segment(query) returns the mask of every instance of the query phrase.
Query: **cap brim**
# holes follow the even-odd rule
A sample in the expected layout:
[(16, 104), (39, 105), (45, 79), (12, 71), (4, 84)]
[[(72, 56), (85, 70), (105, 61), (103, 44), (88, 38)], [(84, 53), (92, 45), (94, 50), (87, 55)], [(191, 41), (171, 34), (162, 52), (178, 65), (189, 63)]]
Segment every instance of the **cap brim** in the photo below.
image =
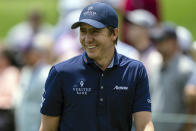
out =
[(75, 23), (71, 26), (71, 29), (74, 29), (80, 26), (82, 24), (80, 23), (85, 23), (96, 28), (101, 28), (99, 29), (104, 28), (107, 26), (95, 20), (89, 19), (83, 19)]

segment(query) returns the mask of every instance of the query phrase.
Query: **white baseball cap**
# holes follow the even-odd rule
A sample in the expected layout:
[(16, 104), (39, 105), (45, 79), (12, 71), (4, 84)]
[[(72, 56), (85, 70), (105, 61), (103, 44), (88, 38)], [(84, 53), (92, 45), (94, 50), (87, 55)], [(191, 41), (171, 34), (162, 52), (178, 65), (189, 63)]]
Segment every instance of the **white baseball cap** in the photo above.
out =
[(183, 51), (189, 51), (191, 47), (193, 39), (191, 32), (186, 28), (182, 26), (177, 26), (176, 30), (178, 42), (180, 47)]
[(136, 9), (138, 10), (129, 11), (126, 15), (126, 19), (130, 22), (137, 25), (142, 26), (149, 28), (153, 27), (155, 26), (157, 21), (156, 20), (155, 16), (151, 13), (148, 11), (141, 9)]

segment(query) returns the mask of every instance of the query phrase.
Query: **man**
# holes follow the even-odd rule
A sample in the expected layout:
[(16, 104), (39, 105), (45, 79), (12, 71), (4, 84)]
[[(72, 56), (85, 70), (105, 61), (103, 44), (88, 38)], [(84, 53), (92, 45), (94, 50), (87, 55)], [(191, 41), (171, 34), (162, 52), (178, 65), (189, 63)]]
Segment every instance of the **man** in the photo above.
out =
[[(161, 14), (162, 16), (161, 7), (161, 2), (158, 0), (120, 0), (124, 2), (121, 3), (124, 3), (122, 8), (120, 9), (124, 11), (123, 15), (125, 15), (125, 17), (127, 12), (131, 12), (139, 9), (148, 11), (149, 12), (154, 16), (155, 16), (158, 21), (161, 21), (162, 18)], [(129, 41), (128, 40), (129, 36), (125, 35), (128, 33), (128, 29), (129, 23), (126, 19), (127, 18), (123, 19), (121, 27), (123, 29), (122, 32), (122, 38), (123, 42), (125, 42), (131, 44), (133, 44)], [(148, 17), (145, 18), (148, 19)]]
[[(196, 113), (196, 70), (195, 70), (185, 87), (184, 94), (185, 92), (185, 100), (186, 104), (187, 112), (189, 115), (195, 115)], [(196, 129), (195, 125), (196, 125), (195, 123), (191, 123), (188, 121), (194, 122), (193, 118), (189, 117), (191, 118), (188, 118), (187, 122), (184, 127), (187, 131), (192, 131)]]
[[(194, 71), (190, 78), (186, 84), (184, 92), (185, 94), (185, 100), (187, 108), (187, 113), (191, 115), (195, 115), (196, 113), (196, 70), (194, 70)], [(196, 61), (196, 42), (193, 42), (190, 48), (190, 52), (191, 56), (195, 63)], [(189, 123), (187, 122), (185, 126), (186, 130), (189, 131), (196, 129), (195, 123), (193, 124), (194, 123)], [(190, 120), (192, 120), (192, 118), (187, 119)]]
[[(47, 75), (51, 67), (48, 63), (48, 59), (50, 58), (45, 55), (49, 56), (48, 53), (50, 49), (50, 44), (51, 44), (48, 37), (46, 35), (44, 40), (44, 36), (43, 34), (39, 34), (39, 36), (35, 36), (36, 39), (32, 42), (34, 43), (29, 44), (24, 51), (24, 55), (25, 65), (22, 69), (21, 72), (19, 88), (17, 100), (16, 111), (16, 117), (17, 131), (35, 131), (39, 130), (41, 118), (41, 114), (39, 113), (41, 100), (41, 96), (43, 92), (43, 87), (47, 78)], [(28, 113), (28, 118), (27, 116)]]
[[(43, 22), (43, 17), (44, 19), (43, 12), (38, 8), (33, 8), (28, 12), (27, 17), (27, 19), (26, 20), (21, 22), (10, 29), (6, 38), (6, 41), (9, 46), (13, 48), (17, 51), (20, 52), (24, 50), (25, 50), (26, 46), (33, 40), (36, 35), (42, 33), (50, 35), (52, 34), (52, 27), (50, 24), (46, 23)], [(19, 32), (21, 33), (18, 33)]]
[(152, 94), (152, 102), (153, 100), (152, 109), (154, 114), (153, 117), (154, 122), (155, 130), (164, 131), (170, 130), (171, 131), (178, 131), (182, 129), (183, 124), (179, 120), (178, 114), (185, 114), (184, 92), (184, 88), (186, 83), (193, 71), (194, 67), (194, 62), (190, 58), (185, 55), (183, 55), (179, 48), (179, 43), (178, 45), (176, 30), (175, 25), (167, 23), (163, 23), (160, 27), (153, 31), (152, 32), (152, 39), (154, 40), (157, 49), (161, 54), (163, 58), (163, 62), (158, 68), (153, 70), (154, 71), (150, 80), (151, 86), (153, 91)]
[(117, 53), (115, 49), (115, 44), (118, 37), (118, 17), (114, 9), (110, 6), (104, 3), (94, 3), (84, 8), (81, 13), (79, 21), (72, 25), (72, 30), (80, 26), (80, 41), (85, 51), (82, 55), (73, 58), (69, 60), (53, 66), (49, 74), (46, 84), (45, 92), (43, 95), (43, 101), (41, 109), (42, 117), (40, 131), (99, 131), (131, 131), (132, 117), (133, 116), (136, 127), (137, 130), (144, 131), (153, 131), (153, 126), (151, 118), (151, 106), (147, 74), (145, 68), (140, 62), (126, 57)]
[(160, 54), (155, 48), (150, 38), (150, 31), (154, 28), (156, 27), (157, 22), (155, 16), (151, 13), (145, 10), (139, 9), (133, 11), (127, 12), (126, 17), (128, 23), (129, 23), (127, 27), (128, 29), (127, 34), (126, 34), (128, 38), (127, 40), (138, 50), (139, 54), (139, 60), (142, 61), (146, 68), (149, 76), (150, 77), (152, 70), (153, 69), (160, 65), (162, 58)]
[(191, 46), (193, 42), (193, 37), (190, 31), (185, 27), (181, 26), (177, 26), (176, 30), (178, 43), (181, 51), (182, 51), (182, 53), (190, 57), (191, 57)]
[(3, 131), (16, 131), (15, 126), (16, 126), (15, 121), (15, 116), (14, 114), (16, 105), (15, 102), (15, 97), (19, 88), (18, 87), (20, 74), (20, 70), (17, 68), (18, 64), (16, 59), (15, 58), (15, 52), (11, 49), (10, 49), (5, 46), (3, 46), (3, 42), (0, 47), (0, 130)]

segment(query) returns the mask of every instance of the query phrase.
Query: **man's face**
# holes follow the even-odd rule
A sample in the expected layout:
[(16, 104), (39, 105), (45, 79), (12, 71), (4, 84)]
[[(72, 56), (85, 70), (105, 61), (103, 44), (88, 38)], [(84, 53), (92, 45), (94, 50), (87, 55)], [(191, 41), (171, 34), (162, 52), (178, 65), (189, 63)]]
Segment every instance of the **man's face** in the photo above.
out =
[(128, 41), (138, 50), (142, 52), (144, 50), (148, 47), (150, 43), (148, 41), (149, 35), (148, 37), (149, 33), (148, 35), (148, 29), (146, 28), (135, 24), (129, 23), (127, 35), (128, 35)]
[(164, 40), (156, 44), (156, 47), (157, 49), (162, 55), (164, 57), (170, 56), (172, 53), (173, 55), (173, 53), (176, 49), (176, 41), (172, 39), (166, 39), (168, 40)]
[(88, 57), (95, 60), (95, 61), (98, 60), (102, 59), (105, 56), (107, 56), (107, 54), (113, 53), (115, 44), (114, 41), (114, 40), (118, 37), (113, 34), (110, 34), (108, 29), (107, 28), (99, 29), (93, 27), (87, 24), (83, 23), (80, 26), (80, 41), (84, 50), (87, 52)]
[(38, 51), (34, 50), (31, 50), (29, 51), (24, 54), (25, 62), (26, 64), (30, 66), (34, 66), (41, 58), (40, 53)]

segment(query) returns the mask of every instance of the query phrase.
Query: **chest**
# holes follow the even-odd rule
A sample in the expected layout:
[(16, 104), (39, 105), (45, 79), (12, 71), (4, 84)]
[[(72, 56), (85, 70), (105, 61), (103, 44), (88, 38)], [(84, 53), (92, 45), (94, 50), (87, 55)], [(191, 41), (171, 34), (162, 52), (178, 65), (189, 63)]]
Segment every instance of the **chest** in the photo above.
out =
[(96, 71), (82, 72), (75, 74), (74, 73), (69, 75), (64, 81), (63, 90), (64, 97), (65, 99), (65, 103), (69, 105), (90, 105), (94, 106), (98, 105), (107, 106), (116, 106), (114, 105), (126, 106), (131, 103), (134, 96), (135, 89), (136, 83), (134, 78), (130, 76), (129, 72), (115, 70), (113, 71), (98, 72)]

